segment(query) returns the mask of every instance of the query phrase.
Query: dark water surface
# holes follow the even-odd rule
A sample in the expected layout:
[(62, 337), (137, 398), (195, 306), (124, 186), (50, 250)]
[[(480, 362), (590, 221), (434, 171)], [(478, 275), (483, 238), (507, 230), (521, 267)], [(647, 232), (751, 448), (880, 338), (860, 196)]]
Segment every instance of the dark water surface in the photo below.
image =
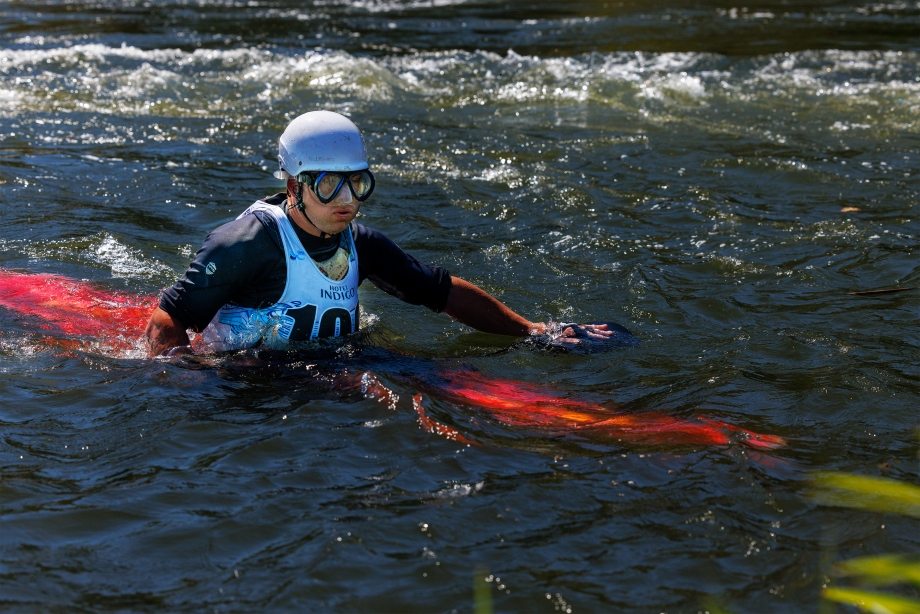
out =
[[(462, 1), (176, 2), (5, 2), (0, 5), (0, 267), (61, 274), (144, 293), (155, 293), (178, 277), (208, 231), (281, 186), (273, 177), (277, 138), (291, 117), (323, 107), (349, 114), (364, 131), (379, 187), (361, 215), (413, 254), (479, 284), (532, 320), (618, 320), (643, 339), (640, 347), (587, 356), (544, 353), (472, 331), (364, 286), (361, 299), (374, 348), (344, 348), (335, 361), (250, 369), (53, 351), (14, 314), (0, 311), (0, 608), (11, 612), (210, 611), (471, 612), (474, 574), (489, 574), (496, 612), (697, 612), (714, 600), (735, 612), (816, 612), (831, 562), (862, 554), (918, 551), (917, 520), (817, 506), (805, 496), (811, 470), (842, 470), (918, 482), (916, 427), (920, 421), (920, 289), (868, 297), (850, 291), (920, 286), (920, 4), (914, 1), (788, 2), (466, 2)], [(701, 414), (788, 439), (788, 447), (766, 456), (745, 448), (587, 443), (495, 424), (483, 413), (427, 393), (428, 412), (484, 444), (467, 448), (419, 429), (410, 399), (444, 363), (552, 387), (629, 412), (656, 410), (684, 419)], [(400, 396), (394, 408), (359, 393), (329, 393), (308, 374), (369, 369)]]

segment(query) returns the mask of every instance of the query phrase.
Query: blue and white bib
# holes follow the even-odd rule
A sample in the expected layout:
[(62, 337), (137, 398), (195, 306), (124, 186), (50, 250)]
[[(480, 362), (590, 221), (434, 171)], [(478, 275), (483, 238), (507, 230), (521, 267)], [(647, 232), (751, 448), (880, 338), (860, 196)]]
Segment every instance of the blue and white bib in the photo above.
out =
[(213, 352), (248, 348), (260, 344), (275, 348), (282, 348), (291, 340), (296, 341), (347, 335), (357, 330), (359, 322), (358, 305), (358, 290), (359, 277), (357, 256), (350, 226), (345, 230), (345, 247), (349, 253), (347, 274), (340, 282), (325, 276), (303, 247), (283, 209), (258, 200), (238, 217), (258, 211), (270, 214), (276, 221), (287, 258), (287, 272), (285, 288), (278, 302), (268, 307), (257, 309), (228, 305), (222, 307), (202, 333), (202, 340)]

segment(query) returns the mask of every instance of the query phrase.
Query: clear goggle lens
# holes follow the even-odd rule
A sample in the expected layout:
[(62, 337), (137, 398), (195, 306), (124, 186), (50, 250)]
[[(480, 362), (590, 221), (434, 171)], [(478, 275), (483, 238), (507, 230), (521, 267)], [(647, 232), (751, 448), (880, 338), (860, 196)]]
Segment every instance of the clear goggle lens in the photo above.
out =
[(368, 169), (348, 174), (336, 172), (302, 173), (298, 175), (297, 180), (302, 183), (309, 185), (319, 200), (324, 203), (328, 203), (335, 199), (341, 189), (346, 185), (354, 197), (359, 201), (365, 201), (371, 194), (375, 185), (374, 177)]

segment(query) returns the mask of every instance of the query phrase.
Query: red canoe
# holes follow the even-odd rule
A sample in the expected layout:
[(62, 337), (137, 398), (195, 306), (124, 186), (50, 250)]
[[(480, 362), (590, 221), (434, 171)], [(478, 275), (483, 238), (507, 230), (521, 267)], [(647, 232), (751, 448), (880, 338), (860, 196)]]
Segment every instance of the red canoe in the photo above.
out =
[[(686, 420), (651, 412), (635, 413), (617, 412), (595, 403), (569, 399), (559, 391), (529, 383), (494, 378), (466, 371), (451, 371), (439, 374), (446, 384), (437, 387), (437, 395), (484, 413), (490, 418), (508, 426), (544, 432), (571, 434), (594, 440), (611, 440), (660, 445), (725, 445), (736, 441), (758, 449), (771, 449), (785, 444), (780, 437), (755, 433), (723, 422), (705, 418)], [(100, 289), (87, 282), (49, 274), (20, 273), (0, 269), (0, 305), (22, 316), (25, 323), (47, 334), (50, 344), (69, 349), (82, 348), (116, 355), (142, 347), (141, 340), (149, 315), (158, 303), (156, 297)], [(465, 443), (473, 443), (457, 431), (432, 419), (423, 408), (421, 395), (416, 395), (413, 404), (422, 425), (428, 431)], [(360, 385), (368, 396), (390, 399), (398, 398), (370, 373), (360, 375)]]

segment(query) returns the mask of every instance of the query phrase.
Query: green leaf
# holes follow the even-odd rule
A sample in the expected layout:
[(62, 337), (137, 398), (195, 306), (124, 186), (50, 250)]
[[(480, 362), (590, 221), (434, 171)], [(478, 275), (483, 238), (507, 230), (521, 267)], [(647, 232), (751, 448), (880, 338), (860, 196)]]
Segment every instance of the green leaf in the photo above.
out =
[(827, 588), (824, 592), (824, 597), (829, 600), (858, 607), (862, 611), (874, 614), (915, 614), (920, 611), (920, 601), (905, 598), (881, 593), (842, 588)]
[(881, 586), (902, 583), (911, 583), (920, 586), (920, 557), (901, 555), (886, 555), (850, 559), (834, 565), (834, 574), (840, 577), (858, 576), (860, 582)]
[(819, 472), (814, 475), (812, 499), (824, 504), (880, 512), (895, 513), (920, 519), (920, 487), (885, 478), (871, 477), (832, 472)]
[(708, 596), (702, 600), (702, 605), (705, 611), (709, 614), (730, 614), (729, 612), (716, 597)]
[(474, 601), (474, 614), (493, 614), (493, 606), (491, 586), (492, 576), (483, 568), (478, 568), (474, 573), (473, 577)]

